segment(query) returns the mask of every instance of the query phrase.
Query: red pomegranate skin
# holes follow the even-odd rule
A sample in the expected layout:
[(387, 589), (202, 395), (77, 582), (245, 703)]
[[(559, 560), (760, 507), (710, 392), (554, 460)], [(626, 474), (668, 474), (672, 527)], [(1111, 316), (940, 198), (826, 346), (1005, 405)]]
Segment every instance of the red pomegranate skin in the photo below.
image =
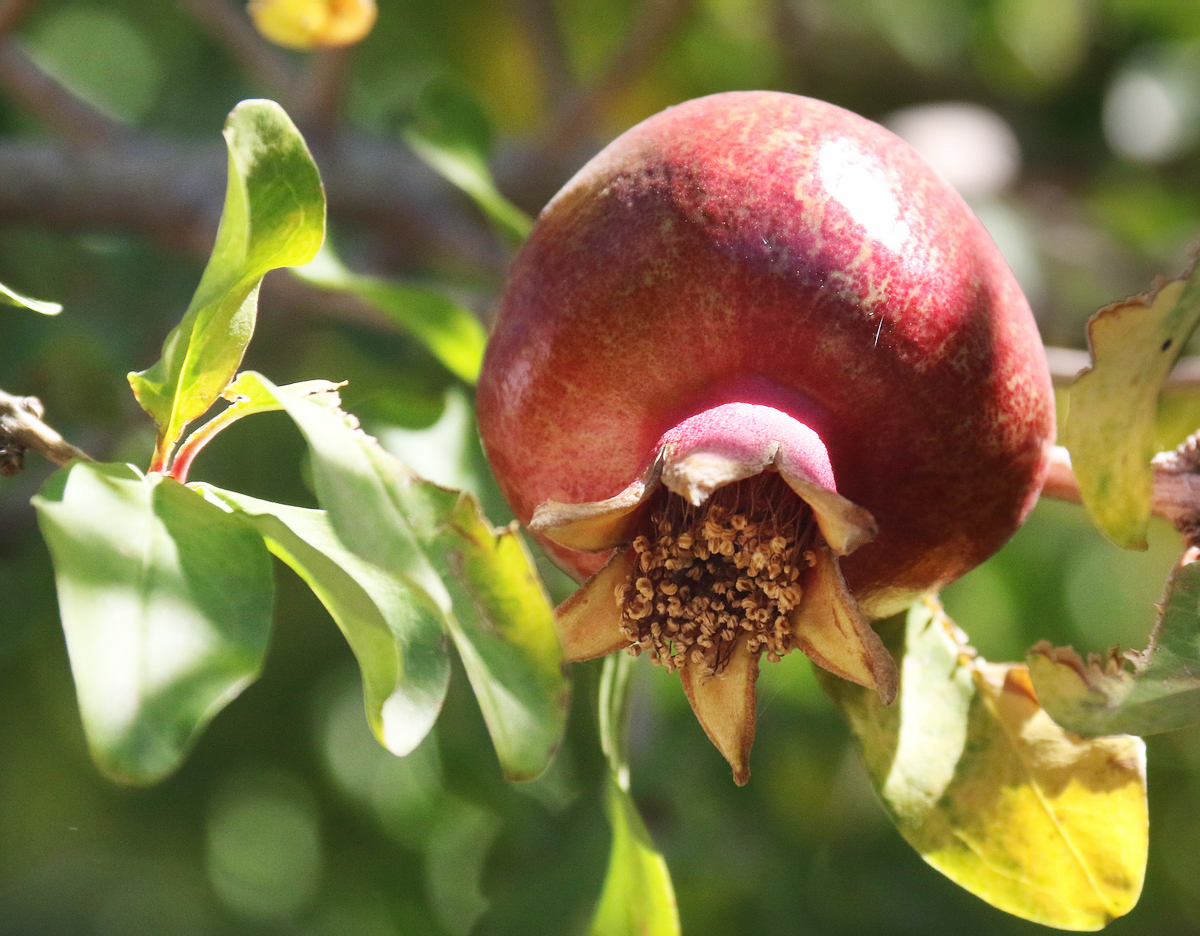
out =
[[(593, 502), (615, 495), (649, 468), (663, 433), (701, 410), (727, 402), (760, 403), (782, 410), (814, 430), (826, 445), (839, 493), (875, 515), (878, 537), (839, 561), (851, 591), (866, 614), (883, 617), (972, 569), (1005, 542), (1031, 509), (1044, 479), (1054, 435), (1053, 397), (1043, 349), (1028, 303), (988, 234), (959, 196), (901, 139), (874, 123), (829, 103), (776, 92), (731, 92), (689, 101), (651, 117), (616, 139), (578, 172), (543, 210), (506, 283), (477, 394), (482, 440), (501, 488), (523, 524), (542, 501)], [(542, 538), (552, 557), (579, 580), (594, 572), (606, 557), (567, 549)]]

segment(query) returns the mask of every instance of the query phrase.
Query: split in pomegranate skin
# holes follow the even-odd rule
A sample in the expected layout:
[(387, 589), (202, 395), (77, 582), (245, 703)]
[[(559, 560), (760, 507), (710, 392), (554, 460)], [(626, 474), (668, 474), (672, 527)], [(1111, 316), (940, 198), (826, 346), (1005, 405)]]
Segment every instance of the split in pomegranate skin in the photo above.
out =
[(737, 92), (691, 101), (652, 117), (617, 139), (581, 170), (547, 206), (513, 266), (484, 363), (478, 397), (481, 434), (496, 477), (519, 518), (563, 567), (586, 583), (557, 612), (567, 659), (585, 659), (622, 649), (645, 653), (677, 673), (702, 725), (743, 783), (747, 779), (759, 662), (798, 648), (819, 665), (892, 699), (896, 690), (896, 667), (868, 623), (955, 579), (995, 551), (1025, 518), (1044, 479), (1054, 432), (1052, 395), (1041, 342), (1024, 297), (985, 231), (958, 196), (901, 140), (869, 121), (823, 102), (773, 92)]

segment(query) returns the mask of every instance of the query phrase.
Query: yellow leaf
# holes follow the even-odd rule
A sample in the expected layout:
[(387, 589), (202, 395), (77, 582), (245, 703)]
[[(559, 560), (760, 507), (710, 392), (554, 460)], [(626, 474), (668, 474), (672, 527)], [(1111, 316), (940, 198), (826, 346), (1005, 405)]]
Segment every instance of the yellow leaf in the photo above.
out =
[(1071, 930), (1096, 930), (1132, 909), (1140, 895), (1147, 856), (1148, 836), (1144, 742), (1128, 734), (1089, 739), (1065, 732), (1039, 706), (1024, 664), (990, 664), (978, 658), (935, 600), (914, 606), (901, 633), (888, 643), (900, 653), (900, 691), (893, 706), (883, 706), (874, 694), (835, 678), (822, 683), (843, 708), (860, 743), (872, 782), (899, 831), (926, 861), (967, 890), (1001, 910), (1049, 926)]
[(1155, 453), (1156, 413), (1162, 386), (1200, 319), (1200, 277), (1194, 264), (1182, 277), (1158, 283), (1149, 293), (1103, 308), (1089, 320), (1088, 335), (1093, 364), (1076, 379), (1070, 390), (1069, 409), (1064, 435), (1084, 502), (1099, 528), (1118, 545), (1131, 549), (1146, 549), (1145, 535), (1151, 507), (1152, 468), (1149, 462)]
[(370, 33), (377, 15), (375, 0), (250, 0), (248, 10), (258, 29), (266, 38), (280, 45), (297, 49), (344, 46), (358, 42)]
[(925, 831), (923, 857), (949, 877), (1001, 909), (1033, 921), (1069, 930), (1096, 930), (1131, 910), (1142, 889), (1148, 844), (1148, 823), (1143, 740), (1124, 734), (1089, 740), (1063, 731), (1037, 704), (1025, 665), (975, 662), (972, 667), (977, 696), (970, 715), (969, 741), (942, 804)]

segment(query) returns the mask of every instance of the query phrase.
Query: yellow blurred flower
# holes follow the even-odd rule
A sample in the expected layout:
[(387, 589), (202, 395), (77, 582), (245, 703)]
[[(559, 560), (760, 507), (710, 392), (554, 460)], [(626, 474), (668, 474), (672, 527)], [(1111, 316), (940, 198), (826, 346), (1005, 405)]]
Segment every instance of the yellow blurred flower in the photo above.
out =
[(261, 34), (277, 44), (296, 49), (343, 46), (358, 42), (368, 34), (373, 26), (377, 15), (375, 0), (249, 0), (248, 11)]

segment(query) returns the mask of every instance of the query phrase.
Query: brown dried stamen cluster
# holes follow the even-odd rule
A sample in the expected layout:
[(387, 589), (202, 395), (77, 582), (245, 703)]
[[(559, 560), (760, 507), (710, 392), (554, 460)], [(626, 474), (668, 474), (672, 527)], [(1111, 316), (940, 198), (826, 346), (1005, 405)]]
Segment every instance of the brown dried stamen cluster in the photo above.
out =
[(737, 643), (744, 640), (751, 652), (763, 652), (774, 662), (794, 647), (789, 615), (802, 597), (801, 572), (813, 563), (811, 510), (773, 474), (722, 488), (703, 507), (695, 508), (678, 496), (666, 493), (650, 516), (647, 531), (632, 542), (638, 562), (632, 580), (616, 588), (616, 599), (622, 613), (621, 629), (635, 655), (647, 650), (655, 661), (674, 671), (687, 664), (705, 676), (722, 673)]

